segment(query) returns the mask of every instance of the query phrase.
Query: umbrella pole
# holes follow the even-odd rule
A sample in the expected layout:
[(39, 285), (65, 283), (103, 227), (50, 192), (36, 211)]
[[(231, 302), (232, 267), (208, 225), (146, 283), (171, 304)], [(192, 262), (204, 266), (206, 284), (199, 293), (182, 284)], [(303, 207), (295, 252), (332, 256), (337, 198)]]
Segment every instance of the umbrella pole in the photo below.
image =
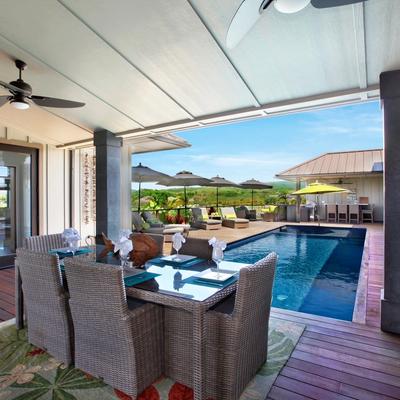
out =
[(140, 207), (141, 191), (141, 183), (139, 180), (139, 185), (138, 194), (139, 198), (138, 196), (138, 212), (140, 212)]
[(254, 207), (254, 189), (252, 189), (252, 206), (251, 208), (253, 211)]
[(218, 212), (219, 195), (219, 189), (217, 185), (216, 190), (216, 211)]
[(186, 217), (187, 203), (187, 199), (186, 186), (184, 186), (184, 205), (185, 215)]

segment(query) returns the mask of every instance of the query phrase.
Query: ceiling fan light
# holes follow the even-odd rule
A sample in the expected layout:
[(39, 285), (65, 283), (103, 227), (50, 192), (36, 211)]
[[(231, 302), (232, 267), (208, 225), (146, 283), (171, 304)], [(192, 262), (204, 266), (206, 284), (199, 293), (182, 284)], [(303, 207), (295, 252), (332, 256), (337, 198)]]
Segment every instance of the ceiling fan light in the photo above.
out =
[(306, 7), (310, 2), (312, 0), (275, 0), (274, 2), (274, 6), (276, 10), (282, 13), (295, 13), (300, 11)]
[(13, 99), (15, 100), (11, 100), (10, 103), (13, 107), (19, 110), (24, 110), (29, 108), (31, 106), (26, 101), (22, 100)]

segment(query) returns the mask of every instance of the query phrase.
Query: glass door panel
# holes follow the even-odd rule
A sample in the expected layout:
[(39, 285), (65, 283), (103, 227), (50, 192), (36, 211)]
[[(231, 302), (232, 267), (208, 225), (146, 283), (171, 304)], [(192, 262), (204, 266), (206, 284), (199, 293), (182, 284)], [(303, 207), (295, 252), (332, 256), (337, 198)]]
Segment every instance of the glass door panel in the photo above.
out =
[(16, 248), (23, 246), (23, 238), (37, 233), (37, 149), (1, 144), (0, 145), (0, 268), (6, 267), (12, 265), (15, 257)]

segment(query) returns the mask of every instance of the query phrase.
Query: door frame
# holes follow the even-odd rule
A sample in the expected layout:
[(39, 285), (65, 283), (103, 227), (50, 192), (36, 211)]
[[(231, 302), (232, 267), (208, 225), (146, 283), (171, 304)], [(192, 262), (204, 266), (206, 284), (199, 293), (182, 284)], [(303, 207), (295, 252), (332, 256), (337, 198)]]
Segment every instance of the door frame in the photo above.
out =
[[(33, 236), (38, 234), (39, 228), (39, 181), (38, 171), (39, 167), (39, 149), (32, 147), (27, 147), (11, 144), (0, 143), (0, 151), (5, 151), (17, 153), (24, 153), (30, 155), (31, 159), (31, 169), (30, 173), (31, 183), (31, 235)], [(14, 265), (15, 254), (12, 254), (4, 256), (0, 256), (0, 269), (6, 268)]]

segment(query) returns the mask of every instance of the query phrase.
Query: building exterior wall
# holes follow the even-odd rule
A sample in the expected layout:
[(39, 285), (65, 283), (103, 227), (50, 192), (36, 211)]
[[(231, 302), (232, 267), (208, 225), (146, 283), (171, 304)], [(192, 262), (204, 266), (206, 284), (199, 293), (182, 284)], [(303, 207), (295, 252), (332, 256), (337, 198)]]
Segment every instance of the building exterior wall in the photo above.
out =
[[(384, 203), (383, 196), (383, 175), (379, 176), (370, 176), (344, 179), (345, 182), (351, 182), (351, 184), (342, 184), (344, 185), (337, 184), (338, 178), (322, 179), (318, 179), (319, 182), (327, 183), (350, 190), (352, 194), (327, 194), (320, 197), (320, 203), (324, 202), (327, 204), (343, 204), (352, 202), (359, 199), (359, 197), (369, 197), (369, 204), (373, 205), (374, 209), (374, 218), (376, 222), (383, 222), (383, 216)], [(309, 199), (314, 200), (315, 196), (310, 196)], [(314, 179), (306, 183), (315, 182), (315, 179)]]

